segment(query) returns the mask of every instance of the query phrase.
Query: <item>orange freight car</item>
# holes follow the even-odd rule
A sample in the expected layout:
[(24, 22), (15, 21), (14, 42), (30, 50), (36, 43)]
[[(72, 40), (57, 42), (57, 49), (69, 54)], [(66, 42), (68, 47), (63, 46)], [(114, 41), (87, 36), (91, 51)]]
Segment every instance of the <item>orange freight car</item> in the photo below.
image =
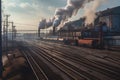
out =
[(79, 39), (78, 41), (78, 45), (81, 46), (85, 46), (94, 48), (98, 48), (99, 42), (99, 40), (94, 38), (88, 38), (90, 39), (86, 38), (88, 39)]

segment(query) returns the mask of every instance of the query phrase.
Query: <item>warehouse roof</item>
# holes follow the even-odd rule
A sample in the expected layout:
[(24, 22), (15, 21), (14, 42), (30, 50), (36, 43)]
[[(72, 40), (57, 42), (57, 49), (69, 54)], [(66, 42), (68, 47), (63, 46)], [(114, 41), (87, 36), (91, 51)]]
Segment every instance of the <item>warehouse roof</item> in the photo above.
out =
[(106, 10), (95, 13), (100, 16), (113, 15), (120, 15), (120, 6), (112, 8), (109, 8)]

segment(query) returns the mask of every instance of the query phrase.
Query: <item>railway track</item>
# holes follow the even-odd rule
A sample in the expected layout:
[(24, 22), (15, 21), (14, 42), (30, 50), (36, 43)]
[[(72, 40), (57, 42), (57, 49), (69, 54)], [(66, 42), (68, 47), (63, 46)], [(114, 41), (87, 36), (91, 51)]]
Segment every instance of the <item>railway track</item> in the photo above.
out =
[[(67, 48), (62, 46), (56, 45), (56, 46), (54, 45), (41, 43), (41, 46), (37, 45), (35, 44), (37, 43), (31, 43), (28, 48), (28, 52), (24, 53), (28, 58), (27, 60), (30, 61), (29, 64), (30, 64), (31, 60), (32, 60), (34, 64), (38, 64), (39, 68), (41, 65), (39, 63), (35, 63), (38, 61), (34, 59), (38, 57), (39, 56), (41, 56), (37, 59), (42, 58), (43, 58), (51, 64), (55, 66), (55, 67), (60, 70), (62, 74), (67, 75), (65, 76), (69, 78), (68, 79), (59, 79), (62, 80), (118, 80), (120, 79), (119, 74), (120, 71), (118, 70), (119, 68), (113, 66), (107, 65), (103, 63), (95, 61), (92, 61), (87, 59), (82, 56), (78, 55), (75, 56), (73, 53), (77, 53), (77, 52), (73, 50), (69, 50), (72, 48)], [(48, 74), (45, 73), (45, 69), (41, 68), (41, 70), (44, 70), (39, 74), (46, 74), (46, 78), (48, 79), (43, 79), (43, 80), (53, 80), (54, 79), (49, 79)], [(31, 55), (27, 53), (31, 53), (33, 55)], [(41, 78), (37, 80), (42, 80)], [(48, 66), (48, 64), (45, 65)], [(35, 56), (33, 57), (30, 56)], [(34, 73), (37, 74), (39, 73)], [(63, 76), (61, 77), (63, 78)], [(71, 52), (72, 51), (74, 52)]]
[[(38, 67), (33, 67), (35, 68), (31, 67), (34, 68), (32, 69), (35, 74), (37, 78), (37, 80), (76, 80), (78, 79), (75, 79), (75, 76), (73, 79), (73, 75), (69, 75), (64, 71), (63, 71), (59, 68), (58, 68), (59, 67), (55, 65), (57, 64), (55, 63), (53, 63), (50, 61), (50, 59), (44, 57), (39, 54), (38, 56), (38, 53), (34, 52), (34, 51), (32, 48), (31, 50), (29, 45), (29, 48), (27, 47), (28, 48), (24, 50), (30, 49), (28, 51), (30, 52), (22, 53), (26, 55), (25, 56), (29, 64), (30, 63), (32, 62), (31, 59), (30, 59), (27, 58), (32, 58), (30, 57), (32, 56), (34, 56), (32, 59), (34, 58), (34, 59), (36, 62), (34, 62), (31, 64), (35, 65), (35, 63), (37, 62), (38, 66), (42, 68), (43, 71), (42, 72), (45, 72), (43, 73), (47, 75), (47, 79), (45, 78), (43, 78), (41, 79), (41, 75), (36, 75), (38, 74), (42, 74), (40, 70), (40, 72), (38, 72), (39, 71), (37, 68), (37, 71), (35, 69), (36, 68)], [(55, 68), (56, 67), (57, 67), (59, 70), (60, 71), (55, 70), (57, 72), (52, 72), (52, 69), (51, 71), (49, 67), (51, 67), (49, 63), (52, 63), (52, 65), (56, 66), (55, 67), (52, 66), (54, 70)], [(43, 63), (38, 63), (38, 60), (40, 60), (40, 62), (42, 61), (41, 58), (44, 58), (47, 65), (45, 65), (42, 64), (44, 64), (46, 63), (42, 62)], [(85, 79), (79, 78), (78, 80), (80, 79), (83, 80), (87, 80)], [(41, 64), (43, 65), (44, 66), (41, 66)], [(30, 56), (30, 54), (32, 54), (32, 55)], [(66, 76), (67, 74), (67, 78)]]
[[(61, 60), (58, 58), (52, 56), (47, 53), (49, 52), (46, 52), (38, 48), (39, 49), (34, 49), (35, 52), (40, 53), (44, 53), (40, 56), (42, 56), (48, 60), (53, 64), (59, 68), (60, 70), (64, 72), (74, 80), (101, 80), (99, 79), (98, 78), (87, 73), (83, 71), (77, 70), (76, 71), (76, 67), (73, 66), (73, 68), (71, 64), (70, 66), (70, 64), (65, 62), (66, 61)], [(81, 75), (81, 73), (82, 73), (82, 74)], [(84, 75), (83, 76), (83, 74), (84, 74)]]
[(21, 51), (20, 49), (21, 53), (23, 53), (31, 68), (36, 77), (36, 80), (49, 80), (45, 73), (43, 71), (35, 60), (29, 53), (28, 49), (24, 47), (23, 49), (23, 46)]
[[(103, 59), (112, 63), (113, 63), (113, 65), (116, 65), (117, 63), (117, 66), (120, 66), (120, 54), (119, 56), (118, 52), (113, 52), (109, 53), (109, 51), (101, 51), (100, 53), (100, 50), (97, 50), (85, 48), (80, 48), (73, 46), (62, 45), (60, 44), (52, 43), (52, 45), (55, 44), (53, 45), (59, 45), (63, 48), (64, 47), (66, 49), (70, 49), (68, 50), (73, 49), (75, 50), (82, 53), (79, 53), (82, 54), (83, 52), (83, 55), (87, 54), (85, 55), (91, 55), (96, 57), (100, 59)], [(51, 43), (42, 41), (44, 44), (51, 45)], [(103, 55), (98, 55), (101, 54)], [(58, 47), (59, 46), (57, 46), (57, 47)], [(86, 51), (86, 49), (87, 49), (87, 50)], [(114, 64), (114, 63), (115, 63), (116, 64)]]
[[(61, 53), (64, 53), (64, 54), (62, 54), (62, 55), (66, 56), (65, 58), (67, 58), (70, 57), (69, 59), (70, 61), (71, 57), (72, 57), (72, 62), (73, 60), (79, 61), (77, 63), (79, 62), (79, 65), (80, 63), (84, 63), (85, 67), (87, 62), (87, 66), (93, 70), (95, 70), (97, 68), (97, 71), (103, 74), (106, 75), (110, 77), (113, 79), (119, 80), (120, 79), (119, 76), (120, 76), (119, 72), (120, 73), (120, 68), (115, 67), (101, 63), (100, 62), (98, 63), (98, 62), (92, 61), (92, 62), (90, 61), (89, 63), (89, 60), (86, 61), (86, 59), (81, 57), (80, 58), (82, 58), (82, 60), (81, 59), (79, 59), (79, 57), (77, 58), (75, 56), (73, 59), (72, 55), (69, 56), (68, 55), (67, 53), (64, 53), (65, 51), (63, 48), (64, 52)], [(50, 47), (46, 49), (52, 49)], [(71, 52), (67, 51), (68, 52), (72, 54)], [(67, 54), (67, 56), (65, 54)], [(81, 61), (83, 61), (81, 62)], [(88, 64), (90, 64), (88, 65)], [(46, 47), (46, 46), (45, 46)], [(57, 52), (56, 52), (57, 53)], [(77, 60), (76, 59), (77, 59)], [(90, 63), (91, 62), (91, 63)], [(94, 63), (94, 64), (93, 63)], [(92, 64), (92, 65), (91, 65)]]
[[(29, 45), (29, 50), (33, 50), (31, 51), (32, 53), (31, 54), (33, 54), (37, 56), (35, 57), (40, 56), (47, 60), (53, 65), (55, 66), (66, 75), (69, 77), (69, 80), (99, 80), (99, 79), (91, 75), (87, 74), (86, 75), (84, 74), (85, 75), (81, 74), (83, 71), (81, 72), (77, 72), (79, 71), (74, 70), (74, 67), (73, 69), (69, 67), (71, 66), (69, 64), (68, 66), (62, 63), (64, 62), (57, 59), (55, 59), (45, 53), (44, 51), (40, 52), (42, 50), (38, 50), (39, 48), (38, 49), (37, 47), (37, 51), (35, 47), (30, 47)], [(30, 53), (29, 51), (29, 54), (27, 52), (26, 55), (29, 55)], [(63, 80), (67, 80), (65, 79), (60, 79)], [(29, 57), (31, 56), (27, 56)]]

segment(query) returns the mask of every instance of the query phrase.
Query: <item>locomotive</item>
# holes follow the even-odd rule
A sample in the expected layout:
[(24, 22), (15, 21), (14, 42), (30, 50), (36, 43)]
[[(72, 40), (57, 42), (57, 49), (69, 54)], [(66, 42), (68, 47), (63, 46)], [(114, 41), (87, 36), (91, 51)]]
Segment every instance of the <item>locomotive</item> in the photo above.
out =
[[(103, 42), (103, 37), (106, 35), (102, 34), (107, 32), (104, 31), (103, 33), (103, 28), (102, 26), (99, 27), (102, 28), (102, 29), (97, 30), (93, 29), (86, 29), (72, 30), (67, 31), (63, 30), (62, 29), (59, 33), (61, 34), (58, 36), (62, 36), (63, 38), (63, 42), (66, 44), (68, 44), (80, 46), (85, 46), (95, 48), (103, 48), (103, 47), (105, 44), (104, 40)], [(106, 46), (108, 46), (107, 44)]]
[[(113, 8), (102, 11), (95, 13), (99, 16), (95, 19), (94, 24), (93, 26), (93, 24), (85, 26), (84, 24), (85, 20), (85, 18), (83, 18), (73, 22), (70, 22), (64, 25), (65, 26), (67, 26), (67, 29), (60, 29), (58, 32), (59, 35), (57, 35), (61, 38), (63, 38), (63, 42), (66, 44), (82, 46), (85, 46), (95, 48), (108, 48), (112, 46), (120, 46), (120, 6)], [(75, 29), (76, 28), (72, 27), (75, 23), (76, 25), (78, 21), (79, 28)]]

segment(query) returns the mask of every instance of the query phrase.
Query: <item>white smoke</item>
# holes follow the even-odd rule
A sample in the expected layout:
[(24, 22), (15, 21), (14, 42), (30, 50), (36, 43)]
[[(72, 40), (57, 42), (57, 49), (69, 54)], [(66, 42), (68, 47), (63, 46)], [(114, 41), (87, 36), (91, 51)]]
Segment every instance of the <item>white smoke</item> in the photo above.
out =
[(84, 16), (86, 17), (85, 24), (87, 25), (92, 23), (93, 25), (94, 23), (94, 21), (96, 18), (97, 17), (96, 12), (98, 8), (99, 7), (108, 0), (94, 0), (91, 5), (87, 6), (84, 7), (84, 12), (85, 10)]
[[(96, 18), (96, 15), (95, 14), (97, 9), (100, 5), (106, 1), (107, 0), (67, 0), (67, 5), (65, 7), (56, 9), (53, 20), (49, 20), (46, 22), (46, 20), (41, 22), (40, 24), (44, 26), (41, 27), (44, 28), (46, 27), (42, 24), (44, 23), (45, 24), (46, 23), (47, 27), (50, 27), (52, 23), (53, 28), (54, 27), (56, 27), (60, 25), (60, 24), (64, 24), (62, 23), (69, 20), (68, 19), (72, 17), (72, 16), (77, 14), (77, 13), (80, 8), (84, 8), (85, 11), (84, 16), (86, 16), (86, 19), (85, 24), (89, 24), (93, 23), (95, 18)], [(89, 7), (85, 5), (90, 2), (91, 2), (92, 2), (92, 6), (91, 4)]]
[(55, 14), (55, 19), (53, 23), (53, 26), (56, 27), (62, 22), (69, 20), (67, 19), (70, 18), (74, 15), (76, 15), (79, 9), (84, 7), (85, 4), (91, 1), (94, 1), (92, 0), (67, 0), (67, 4), (64, 8), (60, 8), (56, 9)]

